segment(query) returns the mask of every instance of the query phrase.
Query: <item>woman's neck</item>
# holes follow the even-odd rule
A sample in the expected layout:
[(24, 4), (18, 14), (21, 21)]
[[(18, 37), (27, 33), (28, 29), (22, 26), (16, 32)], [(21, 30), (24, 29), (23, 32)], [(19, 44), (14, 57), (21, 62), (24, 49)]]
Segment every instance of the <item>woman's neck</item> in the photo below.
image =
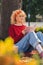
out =
[(24, 25), (22, 24), (16, 24), (14, 25), (20, 26)]
[(14, 24), (20, 26), (24, 24), (20, 23), (17, 22), (18, 23)]

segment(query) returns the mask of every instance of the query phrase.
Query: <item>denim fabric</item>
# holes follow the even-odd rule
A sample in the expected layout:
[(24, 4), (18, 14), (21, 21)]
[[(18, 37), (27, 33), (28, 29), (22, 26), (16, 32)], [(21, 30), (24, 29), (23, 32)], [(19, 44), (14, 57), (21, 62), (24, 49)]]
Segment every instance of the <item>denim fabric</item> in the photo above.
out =
[[(29, 51), (33, 49), (34, 47), (34, 50), (36, 46), (40, 41), (42, 46), (43, 46), (43, 34), (40, 32), (35, 33), (34, 31), (29, 33), (27, 33), (17, 44), (16, 42), (16, 46), (18, 46), (18, 51), (21, 52), (26, 52), (28, 50)], [(31, 49), (30, 47), (31, 44)]]

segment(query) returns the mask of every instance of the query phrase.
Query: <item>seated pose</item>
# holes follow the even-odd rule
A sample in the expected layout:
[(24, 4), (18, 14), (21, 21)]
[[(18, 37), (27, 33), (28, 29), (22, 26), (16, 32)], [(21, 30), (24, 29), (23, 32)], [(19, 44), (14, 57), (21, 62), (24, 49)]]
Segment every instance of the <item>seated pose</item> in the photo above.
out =
[[(21, 52), (29, 52), (30, 48), (32, 51), (33, 48), (37, 50), (41, 58), (42, 56), (43, 58), (43, 47), (42, 49), (43, 45), (43, 34), (40, 32), (35, 33), (34, 30), (35, 30), (35, 26), (27, 26), (23, 24), (26, 24), (25, 20), (26, 22), (26, 15), (24, 11), (20, 9), (17, 10), (13, 11), (11, 15), (11, 23), (10, 21), (11, 25), (10, 24), (8, 32), (9, 36), (11, 36), (14, 40), (15, 45), (18, 46), (18, 51)], [(30, 46), (31, 44), (31, 48)]]

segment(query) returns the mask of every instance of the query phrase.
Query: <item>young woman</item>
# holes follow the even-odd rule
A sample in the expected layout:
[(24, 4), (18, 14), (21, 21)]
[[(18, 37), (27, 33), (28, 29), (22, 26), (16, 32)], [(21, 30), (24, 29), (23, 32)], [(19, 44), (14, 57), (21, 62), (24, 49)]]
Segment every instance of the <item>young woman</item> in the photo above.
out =
[(30, 45), (39, 52), (40, 56), (43, 57), (43, 47), (42, 49), (43, 43), (43, 34), (40, 32), (35, 33), (34, 30), (35, 30), (35, 26), (32, 27), (28, 26), (28, 28), (25, 24), (24, 26), (26, 19), (26, 15), (24, 11), (22, 10), (16, 10), (12, 12), (11, 17), (11, 23), (10, 21), (11, 25), (10, 24), (8, 32), (9, 36), (10, 36), (14, 39), (15, 45), (18, 46), (18, 51), (21, 52), (25, 52), (29, 51), (29, 47), (32, 51), (32, 48), (30, 48)]

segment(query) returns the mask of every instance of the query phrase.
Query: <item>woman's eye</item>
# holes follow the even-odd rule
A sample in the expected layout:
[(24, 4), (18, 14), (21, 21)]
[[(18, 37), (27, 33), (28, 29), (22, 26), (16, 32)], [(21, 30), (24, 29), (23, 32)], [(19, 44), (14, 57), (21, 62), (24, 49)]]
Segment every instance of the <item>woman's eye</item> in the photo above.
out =
[(20, 15), (19, 17), (25, 17), (21, 15)]

